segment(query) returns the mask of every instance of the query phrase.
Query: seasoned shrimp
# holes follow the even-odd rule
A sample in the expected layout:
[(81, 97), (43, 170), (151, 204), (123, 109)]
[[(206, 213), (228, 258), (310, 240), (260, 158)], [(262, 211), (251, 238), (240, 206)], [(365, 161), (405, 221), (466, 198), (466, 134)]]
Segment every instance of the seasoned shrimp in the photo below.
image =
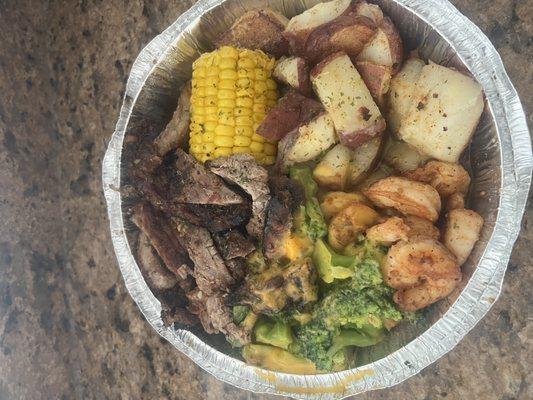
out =
[(395, 209), (406, 215), (413, 215), (428, 219), (434, 223), (438, 218), (441, 207), (441, 202), (439, 194), (432, 186), (400, 177), (390, 177), (381, 180), (375, 183), (368, 189), (364, 193), (373, 203), (380, 207), (390, 207)]
[(382, 271), (386, 285), (399, 290), (394, 294), (394, 300), (403, 311), (414, 311), (425, 307), (449, 295), (461, 279), (461, 272), (455, 256), (445, 247), (437, 241), (432, 239), (416, 239), (409, 242), (399, 242), (391, 247), (382, 264)]
[(438, 240), (440, 236), (440, 232), (439, 229), (426, 219), (415, 216), (407, 216), (402, 219), (409, 228), (408, 237), (409, 239), (420, 238), (428, 238)]
[(464, 194), (460, 193), (455, 193), (451, 195), (445, 200), (445, 209), (446, 211), (450, 211), (456, 209), (461, 209), (465, 208), (465, 199)]
[(331, 192), (326, 195), (320, 205), (326, 219), (329, 219), (333, 217), (341, 211), (349, 206), (354, 203), (361, 203), (365, 204), (369, 202), (368, 201), (363, 194), (356, 192), (343, 192), (338, 191), (334, 192)]
[(415, 170), (407, 172), (403, 175), (409, 179), (429, 184), (437, 190), (442, 197), (447, 197), (455, 193), (466, 193), (470, 184), (470, 177), (468, 173), (460, 164), (437, 161), (429, 161), (426, 165)]
[(446, 223), (443, 238), (443, 243), (456, 257), (461, 266), (468, 258), (475, 244), (479, 239), (484, 220), (481, 216), (472, 210), (461, 209), (457, 209), (449, 212), (446, 217)]
[(410, 229), (403, 219), (398, 217), (391, 217), (383, 222), (366, 230), (366, 237), (371, 241), (382, 245), (389, 246), (401, 240), (407, 241)]

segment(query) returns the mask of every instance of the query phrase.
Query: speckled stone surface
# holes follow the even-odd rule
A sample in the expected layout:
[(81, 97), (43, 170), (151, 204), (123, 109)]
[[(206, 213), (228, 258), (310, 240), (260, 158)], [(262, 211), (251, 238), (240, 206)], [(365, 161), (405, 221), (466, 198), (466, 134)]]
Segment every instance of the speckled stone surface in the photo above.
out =
[[(207, 374), (156, 335), (143, 318), (125, 290), (111, 246), (101, 186), (100, 167), (105, 148), (117, 118), (128, 73), (135, 58), (144, 45), (194, 2), (173, 0), (74, 0), (64, 1), (1, 0), (0, 11), (0, 221), (0, 399), (252, 399), (267, 399), (227, 386)], [(417, 376), (396, 387), (360, 396), (364, 399), (533, 399), (533, 341), (531, 260), (533, 253), (533, 206), (529, 205), (510, 264), (502, 296), (489, 314), (455, 350)], [(533, 58), (531, 48), (533, 29), (533, 0), (453, 0), (457, 7), (485, 31), (499, 50), (524, 102), (532, 126)]]

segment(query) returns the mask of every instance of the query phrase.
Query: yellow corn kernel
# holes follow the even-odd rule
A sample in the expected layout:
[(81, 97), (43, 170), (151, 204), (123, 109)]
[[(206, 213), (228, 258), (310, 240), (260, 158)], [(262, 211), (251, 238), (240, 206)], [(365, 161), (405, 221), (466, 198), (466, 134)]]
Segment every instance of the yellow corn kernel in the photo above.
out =
[(223, 99), (218, 101), (218, 106), (221, 108), (227, 108), (232, 109), (236, 106), (236, 102), (235, 99)]
[(212, 114), (216, 114), (218, 110), (218, 107), (214, 106), (209, 106), (204, 108), (206, 116), (207, 115)]
[(261, 143), (261, 144), (266, 142), (266, 140), (263, 136), (259, 135), (256, 133), (255, 132), (251, 138), (251, 139), (256, 142)]
[(235, 128), (231, 126), (223, 125), (218, 125), (216, 128), (214, 133), (215, 137), (215, 138), (219, 136), (233, 136), (235, 133)]
[(235, 91), (229, 90), (219, 90), (217, 95), (219, 100), (220, 98), (221, 100), (226, 99), (234, 99), (236, 98), (236, 94)]
[(194, 69), (193, 70), (193, 75), (192, 73), (193, 78), (205, 78), (206, 76), (206, 68), (201, 66)]
[(271, 165), (275, 163), (276, 159), (275, 155), (265, 155), (262, 159), (262, 164), (267, 165)]
[(254, 104), (253, 101), (253, 99), (249, 97), (238, 97), (236, 100), (236, 105), (237, 107), (241, 107), (252, 108)]
[(241, 69), (253, 70), (256, 66), (256, 62), (251, 58), (243, 57), (245, 58), (240, 57), (238, 61), (238, 68)]
[(221, 70), (229, 69), (234, 70), (236, 69), (237, 64), (237, 60), (233, 58), (222, 58), (219, 63), (219, 66)]
[[(260, 95), (266, 93), (267, 93), (267, 86), (265, 82), (260, 81), (256, 81), (254, 87), (255, 93)], [(268, 94), (267, 97), (268, 99)]]
[(214, 142), (215, 134), (214, 132), (205, 132), (203, 135), (203, 139), (202, 139), (204, 143), (210, 143)]
[(252, 110), (251, 108), (243, 107), (239, 107), (235, 108), (235, 116), (251, 116), (252, 114)]
[(213, 154), (215, 158), (229, 156), (232, 154), (233, 150), (232, 148), (224, 147), (219, 147), (218, 149), (217, 147), (213, 153)]
[(214, 144), (218, 147), (233, 147), (234, 143), (234, 141), (233, 137), (229, 136), (215, 136)]
[(191, 96), (191, 105), (194, 106), (200, 107), (204, 106), (205, 102), (205, 98), (196, 96)]
[(255, 96), (254, 100), (254, 104), (261, 104), (266, 105), (267, 101), (267, 99), (265, 95), (257, 95), (259, 96)]
[(205, 125), (204, 123), (204, 128), (205, 132), (214, 132), (218, 124), (214, 121), (206, 121)]
[(269, 99), (266, 104), (269, 109), (274, 107), (275, 105), (276, 107), (277, 101), (278, 100), (271, 100)]
[(265, 116), (265, 114), (258, 113), (254, 113), (253, 117), (254, 121), (255, 122), (260, 123), (264, 120)]
[(252, 85), (252, 80), (246, 77), (242, 78), (239, 78), (236, 82), (237, 87), (240, 88), (246, 89), (251, 87)]
[(234, 141), (234, 146), (241, 146), (246, 147), (250, 145), (251, 144), (251, 140), (249, 137), (243, 136), (235, 136)]
[(200, 125), (204, 123), (205, 123), (205, 116), (203, 115), (199, 115), (195, 114), (190, 120), (196, 124)]
[(261, 81), (266, 81), (267, 79), (267, 71), (261, 68), (256, 68), (255, 71), (255, 79)]
[(238, 77), (237, 71), (233, 70), (226, 69), (226, 70), (221, 71), (219, 76), (221, 80), (232, 79), (232, 80), (236, 80)]
[(201, 132), (202, 128), (200, 127), (202, 126), (193, 122), (190, 125), (190, 127), (191, 131), (196, 132)]
[(264, 148), (263, 152), (267, 155), (270, 156), (275, 156), (277, 152), (277, 149), (275, 145), (268, 143), (264, 143)]
[(254, 131), (252, 127), (248, 126), (237, 126), (236, 125), (235, 130), (236, 135), (241, 136), (252, 137), (254, 133)]
[(276, 100), (278, 97), (277, 91), (269, 90), (267, 91), (266, 92), (266, 96), (268, 100)]
[(218, 76), (220, 72), (219, 68), (216, 66), (211, 66), (206, 69), (206, 75), (207, 77), (214, 76)]
[(189, 144), (193, 145), (197, 144), (201, 144), (202, 142), (202, 135), (197, 134), (195, 135), (191, 135), (190, 139), (189, 140)]
[(263, 143), (255, 142), (257, 141), (252, 141), (249, 147), (250, 147), (250, 150), (254, 153), (260, 153), (263, 151), (264, 145)]
[(254, 133), (257, 132), (258, 129), (260, 125), (260, 123), (255, 122), (253, 125), (253, 131)]
[(233, 147), (233, 154), (242, 154), (249, 153), (250, 151), (249, 147), (245, 147), (235, 146), (237, 147)]
[(207, 154), (208, 154), (212, 153), (215, 149), (216, 148), (214, 143), (206, 143), (204, 144), (203, 145), (203, 152)]
[(205, 97), (205, 106), (216, 106), (218, 101), (216, 95), (214, 96)]
[(237, 90), (237, 94), (236, 92), (237, 97), (245, 97), (254, 98), (255, 93), (253, 88), (250, 88), (246, 89), (241, 89)]
[(236, 81), (232, 79), (223, 79), (225, 80), (221, 80), (218, 84), (218, 87), (221, 89), (231, 90), (235, 90)]
[(205, 95), (208, 96), (217, 96), (219, 92), (218, 88), (210, 86), (207, 86), (205, 89)]
[(237, 49), (229, 46), (224, 46), (219, 49), (219, 53), (221, 57), (226, 58), (231, 58), (236, 59), (239, 57), (239, 53)]
[(193, 153), (201, 153), (201, 152), (203, 148), (202, 144), (197, 144), (195, 143), (190, 145), (190, 151)]
[(272, 79), (268, 79), (267, 78), (266, 83), (268, 90), (273, 90), (273, 91), (277, 90), (277, 86), (276, 82)]
[(253, 112), (255, 113), (266, 114), (267, 110), (267, 109), (266, 105), (262, 104), (253, 104)]
[(210, 76), (205, 79), (205, 86), (208, 87), (218, 87), (218, 83), (219, 81), (218, 76)]
[(258, 163), (263, 164), (264, 154), (260, 153), (252, 153), (253, 156)]
[(236, 126), (248, 126), (252, 127), (253, 125), (253, 120), (251, 117), (247, 116), (241, 116), (235, 118), (235, 122)]
[(218, 120), (218, 115), (216, 114), (209, 114), (205, 116), (205, 124), (207, 124), (209, 122), (216, 123)]

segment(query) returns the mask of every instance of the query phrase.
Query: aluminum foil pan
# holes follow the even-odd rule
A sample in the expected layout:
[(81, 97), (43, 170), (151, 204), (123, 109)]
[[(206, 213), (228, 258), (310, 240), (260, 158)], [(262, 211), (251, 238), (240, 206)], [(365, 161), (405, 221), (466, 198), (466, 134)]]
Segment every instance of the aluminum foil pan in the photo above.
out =
[(195, 332), (164, 327), (160, 315), (161, 307), (144, 280), (134, 258), (129, 241), (131, 226), (123, 212), (124, 205), (120, 189), (127, 177), (127, 171), (121, 170), (124, 138), (128, 132), (150, 127), (145, 134), (154, 135), (167, 124), (176, 105), (180, 86), (190, 77), (192, 61), (202, 52), (210, 50), (214, 39), (240, 15), (251, 8), (268, 5), (290, 17), (316, 4), (318, 0), (201, 0), (144, 48), (133, 65), (119, 119), (103, 162), (103, 182), (114, 248), (128, 290), (148, 321), (157, 332), (201, 367), (223, 381), (247, 390), (287, 396), (300, 399), (338, 399), (371, 390), (392, 386), (412, 376), (450, 351), (487, 312), (499, 296), (510, 252), (517, 237), (530, 185), (533, 163), (530, 138), (522, 106), (494, 47), (479, 29), (445, 0), (375, 0), (397, 25), (408, 48), (419, 47), (422, 57), (467, 70), (482, 84), (486, 95), (487, 105), (468, 157), (473, 180), (468, 206), (483, 215), (486, 222), (482, 237), (464, 268), (465, 282), (450, 299), (439, 303), (427, 312), (427, 324), (397, 329), (384, 344), (363, 351), (357, 358), (365, 364), (358, 368), (338, 373), (305, 376), (276, 373), (249, 366), (230, 355), (230, 351), (219, 338)]

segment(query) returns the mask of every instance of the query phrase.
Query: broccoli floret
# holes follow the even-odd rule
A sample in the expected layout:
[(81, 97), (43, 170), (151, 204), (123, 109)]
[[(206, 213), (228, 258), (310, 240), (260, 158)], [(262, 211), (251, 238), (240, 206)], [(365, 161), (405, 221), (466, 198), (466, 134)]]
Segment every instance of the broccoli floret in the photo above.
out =
[(290, 324), (278, 321), (274, 321), (264, 317), (257, 322), (254, 330), (255, 336), (257, 342), (271, 345), (285, 349), (287, 349), (294, 340)]
[(233, 320), (236, 324), (240, 324), (244, 321), (248, 314), (250, 310), (249, 306), (243, 305), (237, 305), (232, 308)]
[(336, 279), (346, 279), (354, 276), (354, 270), (353, 268), (357, 262), (357, 258), (354, 256), (347, 256), (336, 254), (323, 240), (318, 239), (315, 244), (313, 255), (313, 262), (322, 280), (327, 283), (332, 283)]
[(318, 187), (312, 176), (311, 168), (303, 166), (294, 166), (296, 167), (291, 167), (289, 172), (290, 178), (300, 183), (304, 189), (306, 197), (305, 206), (301, 207), (296, 218), (296, 226), (300, 233), (307, 236), (313, 240), (323, 237), (327, 234), (327, 226), (317, 198)]

